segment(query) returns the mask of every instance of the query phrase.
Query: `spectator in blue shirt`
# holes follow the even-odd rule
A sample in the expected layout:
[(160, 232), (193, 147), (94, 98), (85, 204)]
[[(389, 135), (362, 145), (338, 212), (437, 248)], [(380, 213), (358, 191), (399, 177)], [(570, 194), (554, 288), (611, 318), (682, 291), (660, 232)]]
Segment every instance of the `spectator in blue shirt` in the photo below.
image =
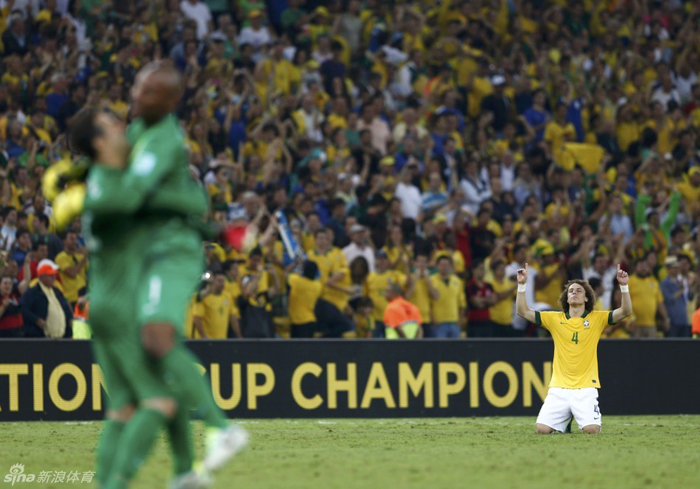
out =
[(546, 124), (552, 116), (545, 108), (546, 98), (546, 92), (542, 89), (538, 89), (533, 95), (533, 105), (524, 112), (523, 117), (528, 126), (534, 131), (535, 137), (530, 141), (533, 145), (542, 141)]
[(423, 193), (421, 207), (424, 214), (432, 214), (447, 203), (447, 193), (441, 190), (443, 182), (438, 172), (432, 172), (428, 178), (429, 189)]
[[(688, 320), (687, 307), (687, 302), (684, 284), (679, 280), (680, 266), (680, 262), (676, 256), (671, 255), (666, 258), (665, 265), (669, 274), (660, 284), (661, 291), (664, 299), (664, 303), (670, 319), (670, 329), (667, 334), (670, 337), (685, 337), (689, 338), (691, 335), (691, 328)], [(692, 301), (692, 292), (689, 297)]]

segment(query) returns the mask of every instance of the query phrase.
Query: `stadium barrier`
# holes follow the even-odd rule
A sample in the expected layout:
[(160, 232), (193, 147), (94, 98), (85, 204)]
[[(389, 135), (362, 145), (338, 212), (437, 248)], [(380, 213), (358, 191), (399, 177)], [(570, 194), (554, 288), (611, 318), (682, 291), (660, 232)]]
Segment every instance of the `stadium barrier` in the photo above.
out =
[[(198, 341), (188, 343), (210, 376), (214, 397), (220, 406), (235, 418), (317, 418), (446, 417), (512, 415), (536, 415), (544, 398), (551, 373), (553, 345), (550, 341), (516, 340), (476, 340), (455, 340), (388, 341), (384, 340), (283, 340)], [(101, 371), (93, 359), (89, 341), (3, 340), (0, 344), (0, 421), (26, 421), (31, 420), (72, 421), (101, 419), (104, 407), (104, 395)], [(700, 390), (691, 387), (693, 378), (700, 370), (700, 343), (689, 340), (602, 340), (599, 347), (601, 383), (600, 406), (603, 414), (700, 414)]]

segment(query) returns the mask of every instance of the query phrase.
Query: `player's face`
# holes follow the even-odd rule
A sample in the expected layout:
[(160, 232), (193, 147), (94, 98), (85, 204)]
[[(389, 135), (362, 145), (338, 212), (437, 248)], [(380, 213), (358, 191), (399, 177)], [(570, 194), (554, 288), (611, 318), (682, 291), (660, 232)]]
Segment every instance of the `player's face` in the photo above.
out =
[(315, 240), (316, 246), (319, 251), (324, 251), (328, 249), (330, 243), (329, 242), (329, 238), (327, 234), (322, 232), (323, 233), (318, 233), (315, 238)]
[(437, 266), (438, 268), (438, 272), (442, 275), (446, 275), (450, 273), (451, 267), (449, 260), (445, 259), (439, 261)]
[(584, 288), (578, 284), (572, 284), (568, 290), (568, 301), (569, 305), (583, 305), (587, 300)]
[(108, 113), (100, 113), (95, 117), (95, 122), (100, 130), (100, 135), (95, 143), (96, 148), (98, 152), (105, 151), (121, 153), (127, 144), (125, 133), (125, 123), (116, 117)]
[(218, 294), (222, 292), (223, 291), (225, 287), (226, 281), (225, 277), (222, 275), (216, 275), (214, 278), (213, 289), (214, 287), (214, 292)]
[(132, 106), (134, 117), (142, 117), (148, 121), (153, 121), (158, 120), (166, 115), (169, 111), (171, 101), (166, 98), (171, 95), (164, 85), (159, 77), (166, 76), (161, 73), (149, 71), (149, 72), (142, 73), (137, 76), (132, 90), (133, 105)]
[(0, 283), (0, 293), (3, 295), (9, 295), (12, 291), (13, 280), (9, 277), (4, 277)]
[(54, 286), (56, 276), (54, 275), (42, 275), (39, 277), (39, 281), (45, 286), (50, 288)]

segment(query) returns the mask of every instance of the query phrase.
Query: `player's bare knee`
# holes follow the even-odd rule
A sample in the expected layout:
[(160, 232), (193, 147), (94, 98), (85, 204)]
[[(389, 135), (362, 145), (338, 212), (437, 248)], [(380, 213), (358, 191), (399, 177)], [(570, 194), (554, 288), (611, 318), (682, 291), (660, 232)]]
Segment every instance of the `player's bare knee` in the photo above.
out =
[(555, 431), (550, 427), (542, 424), (536, 424), (536, 434), (550, 434)]
[(153, 398), (142, 401), (142, 406), (145, 408), (160, 412), (168, 419), (172, 419), (175, 415), (177, 410), (177, 403), (174, 398), (165, 397), (161, 398)]
[(161, 358), (167, 354), (175, 345), (175, 329), (168, 323), (148, 323), (142, 329), (142, 341), (144, 349), (148, 355), (154, 358)]
[(111, 409), (107, 411), (106, 415), (108, 419), (119, 422), (123, 423), (127, 423), (133, 416), (136, 409), (134, 405), (127, 405), (119, 409)]
[(586, 425), (588, 426), (584, 426), (582, 431), (587, 434), (599, 434), (602, 428), (598, 425)]

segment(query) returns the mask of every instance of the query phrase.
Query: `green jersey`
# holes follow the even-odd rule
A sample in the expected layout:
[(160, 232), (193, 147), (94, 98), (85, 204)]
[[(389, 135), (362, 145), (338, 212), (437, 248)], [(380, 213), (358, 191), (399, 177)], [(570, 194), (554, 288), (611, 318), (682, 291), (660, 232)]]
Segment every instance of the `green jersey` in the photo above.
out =
[[(202, 261), (201, 238), (197, 228), (207, 208), (207, 198), (203, 189), (192, 180), (189, 173), (183, 133), (176, 118), (172, 115), (147, 128), (141, 119), (136, 121), (129, 128), (128, 135), (132, 148), (127, 167), (123, 170), (94, 165), (88, 175), (83, 217), (83, 228), (92, 266), (90, 289), (93, 309), (90, 314), (100, 313), (100, 303), (113, 305), (104, 308), (104, 319), (112, 323), (118, 308), (123, 315), (133, 300), (133, 293), (143, 280), (142, 274), (146, 263), (175, 252), (184, 253), (192, 259)], [(93, 321), (96, 336), (102, 321)]]

